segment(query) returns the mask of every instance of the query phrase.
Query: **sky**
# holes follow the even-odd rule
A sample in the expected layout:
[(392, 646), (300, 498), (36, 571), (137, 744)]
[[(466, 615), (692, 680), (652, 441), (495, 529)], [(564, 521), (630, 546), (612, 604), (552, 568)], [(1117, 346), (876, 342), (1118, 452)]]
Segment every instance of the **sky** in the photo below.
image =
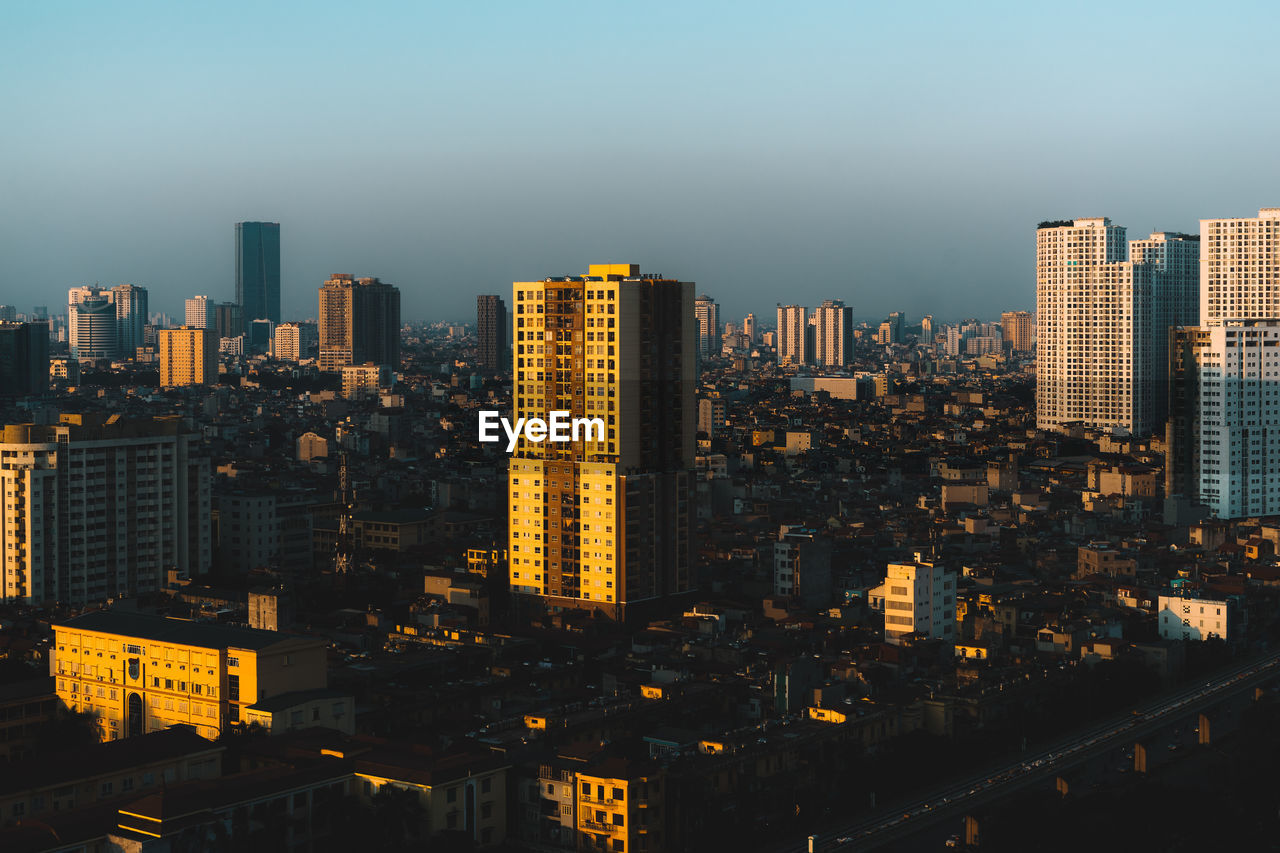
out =
[(1240, 1), (1223, 10), (1198, 3), (869, 3), (644, 2), (330, 3), (14, 2), (0, 10), (0, 303), (59, 310), (71, 285), (133, 283), (149, 288), (151, 309), (179, 316), (185, 296), (234, 299), (233, 223), (246, 219), (281, 222), (284, 319), (315, 317), (317, 288), (333, 272), (376, 276), (401, 288), (404, 319), (475, 321), (475, 294), (510, 294), (512, 281), (585, 273), (589, 263), (624, 262), (688, 281), (718, 300), (726, 321), (751, 311), (772, 323), (775, 304), (841, 299), (868, 321), (898, 310), (946, 321), (1034, 307), (1034, 227), (1039, 220), (1106, 215), (1137, 239), (1156, 229), (1197, 231), (1200, 218), (1256, 215), (1259, 207), (1280, 205), (1280, 118), (1273, 56), (1280, 6)]

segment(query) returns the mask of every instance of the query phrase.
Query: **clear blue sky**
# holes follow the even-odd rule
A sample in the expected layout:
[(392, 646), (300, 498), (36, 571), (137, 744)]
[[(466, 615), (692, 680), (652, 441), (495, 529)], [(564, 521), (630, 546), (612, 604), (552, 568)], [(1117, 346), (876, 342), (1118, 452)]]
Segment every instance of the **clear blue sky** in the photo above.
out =
[(233, 222), (281, 221), (285, 316), (315, 316), (315, 290), (331, 271), (378, 276), (401, 287), (405, 318), (473, 319), (475, 293), (509, 293), (512, 280), (584, 272), (589, 262), (625, 262), (693, 281), (720, 301), (726, 320), (753, 310), (771, 320), (774, 303), (842, 298), (862, 317), (898, 310), (949, 318), (1034, 307), (1033, 228), (1038, 219), (1107, 215), (1139, 237), (1154, 228), (1195, 231), (1202, 216), (1248, 216), (1280, 202), (1275, 4), (1130, 3), (736, 3), (499, 2), (481, 3), (7, 3), (0, 15), (0, 303), (62, 305), (70, 285), (132, 282), (150, 288), (152, 308), (176, 312), (189, 294), (233, 298)]

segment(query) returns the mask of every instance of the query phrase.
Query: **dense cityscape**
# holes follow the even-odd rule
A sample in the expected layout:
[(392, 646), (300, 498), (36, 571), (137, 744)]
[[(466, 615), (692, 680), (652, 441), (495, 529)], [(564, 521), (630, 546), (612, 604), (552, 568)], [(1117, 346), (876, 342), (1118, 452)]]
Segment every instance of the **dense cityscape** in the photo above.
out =
[[(4, 496), (0, 543), (0, 850), (390, 850), (1060, 850), (1270, 845), (1277, 827), (1266, 772), (1280, 747), (1274, 640), (1280, 632), (1280, 390), (1280, 208), (1251, 217), (1202, 220), (1199, 234), (1160, 231), (1135, 241), (1107, 218), (1041, 221), (1034, 229), (1035, 309), (959, 321), (900, 313), (864, 321), (839, 297), (731, 320), (699, 285), (628, 263), (584, 263), (585, 272), (520, 281), (477, 297), (474, 321), (404, 322), (397, 284), (339, 272), (317, 283), (314, 318), (281, 316), (281, 223), (235, 223), (235, 293), (186, 298), (180, 318), (151, 310), (142, 285), (69, 287), (65, 308), (0, 306), (0, 475)], [(511, 442), (482, 440), (484, 412), (505, 418)], [(586, 433), (556, 438), (555, 413), (582, 420)], [(1176, 826), (1156, 817), (1183, 802)]]

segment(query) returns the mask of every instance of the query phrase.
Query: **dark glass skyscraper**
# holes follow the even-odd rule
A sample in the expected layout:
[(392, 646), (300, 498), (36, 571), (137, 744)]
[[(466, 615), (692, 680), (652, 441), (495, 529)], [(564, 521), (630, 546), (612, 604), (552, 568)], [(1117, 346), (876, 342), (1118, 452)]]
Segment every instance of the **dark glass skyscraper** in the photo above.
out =
[(280, 224), (266, 222), (241, 222), (235, 224), (236, 268), (236, 303), (242, 307), (244, 331), (248, 332), (248, 324), (257, 319), (268, 319), (277, 324), (281, 321), (280, 292)]

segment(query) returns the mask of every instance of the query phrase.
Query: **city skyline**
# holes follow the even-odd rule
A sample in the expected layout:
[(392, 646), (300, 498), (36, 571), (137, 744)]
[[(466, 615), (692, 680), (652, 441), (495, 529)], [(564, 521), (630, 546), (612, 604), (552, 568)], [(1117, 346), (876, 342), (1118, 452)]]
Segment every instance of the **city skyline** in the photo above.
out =
[[(1225, 89), (1214, 74), (1190, 75), (1178, 45), (1194, 45), (1203, 68), (1232, 68), (1237, 57), (1262, 48), (1271, 12), (1205, 19), (1108, 7), (1103, 30), (1087, 14), (1047, 26), (1041, 10), (890, 10), (813, 5), (779, 16), (711, 3), (694, 10), (658, 5), (641, 14), (587, 7), (505, 8), (496, 21), (466, 9), (406, 9), (353, 21), (323, 5), (302, 20), (282, 10), (260, 10), (247, 36), (235, 9), (144, 11), (127, 4), (107, 10), (83, 5), (56, 17), (37, 7), (12, 11), (3, 36), (15, 127), (0, 235), (0, 303), (46, 302), (75, 285), (135, 283), (150, 290), (156, 307), (177, 315), (186, 296), (234, 299), (232, 222), (282, 222), (283, 318), (311, 317), (310, 293), (334, 270), (361, 269), (403, 287), (406, 318), (466, 319), (474, 294), (494, 292), (521, 276), (571, 274), (580, 258), (646, 258), (654, 270), (676, 269), (720, 302), (725, 317), (766, 316), (783, 288), (799, 304), (841, 298), (858, 316), (959, 317), (1032, 307), (1035, 265), (1025, 239), (1040, 219), (1107, 215), (1141, 233), (1156, 227), (1193, 232), (1199, 218), (1243, 216), (1270, 202), (1257, 188), (1275, 180), (1280, 166), (1202, 157), (1218, 139), (1208, 122), (1136, 123), (1129, 120), (1135, 97), (1171, 85), (1245, 138), (1270, 138), (1277, 119), (1249, 106), (1267, 95), (1265, 75), (1245, 75)], [(354, 38), (380, 46), (371, 62), (325, 64), (315, 46)], [(603, 184), (636, 202), (603, 218), (576, 201)], [(612, 117), (603, 136), (570, 132), (595, 110)], [(1092, 143), (1095, 127), (1125, 127), (1101, 146)], [(266, 78), (271, 98), (239, 97)], [(932, 240), (918, 231), (946, 223)], [(525, 63), (532, 49), (549, 60)]]

